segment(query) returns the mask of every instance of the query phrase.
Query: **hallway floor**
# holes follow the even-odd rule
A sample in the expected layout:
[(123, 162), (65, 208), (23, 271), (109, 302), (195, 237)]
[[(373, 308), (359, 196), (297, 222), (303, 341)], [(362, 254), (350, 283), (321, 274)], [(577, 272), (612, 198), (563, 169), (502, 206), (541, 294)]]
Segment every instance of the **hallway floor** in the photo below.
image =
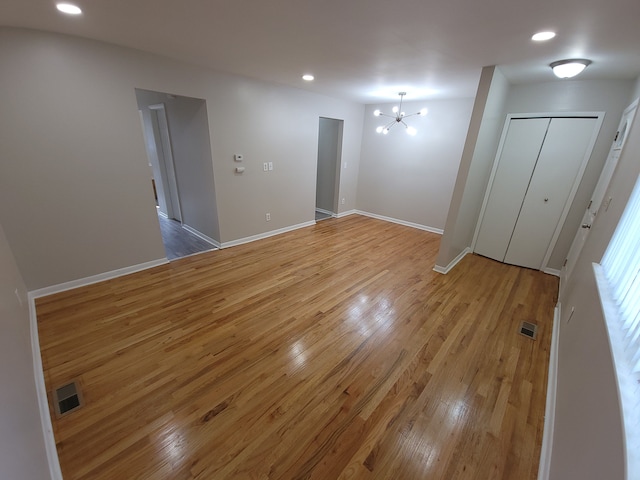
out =
[(215, 246), (184, 229), (178, 221), (165, 217), (162, 215), (158, 215), (163, 241), (168, 260), (172, 260), (194, 254), (216, 249)]

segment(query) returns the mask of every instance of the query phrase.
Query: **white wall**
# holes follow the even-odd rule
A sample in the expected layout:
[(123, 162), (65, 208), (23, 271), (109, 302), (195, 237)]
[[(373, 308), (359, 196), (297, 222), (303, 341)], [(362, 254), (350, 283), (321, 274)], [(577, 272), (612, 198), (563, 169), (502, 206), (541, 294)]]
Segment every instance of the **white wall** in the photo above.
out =
[[(606, 80), (594, 81), (555, 81), (541, 84), (509, 85), (504, 76), (495, 68), (485, 103), (482, 102), (481, 89), (476, 99), (482, 119), (477, 138), (470, 131), (467, 143), (473, 152), (472, 160), (467, 160), (467, 150), (463, 158), (452, 205), (436, 264), (444, 269), (465, 247), (470, 247), (494, 158), (506, 115), (512, 113), (553, 113), (583, 111), (605, 111), (605, 118), (591, 157), (548, 265), (552, 269), (560, 270), (594, 188), (610, 147), (621, 114), (626, 106), (633, 86), (633, 81)], [(488, 78), (489, 70), (482, 72)], [(454, 201), (459, 198), (460, 206)]]
[(446, 269), (453, 260), (467, 248), (471, 246), (472, 239), (495, 156), (504, 119), (504, 107), (509, 85), (499, 68), (491, 66), (483, 68), (473, 109), (472, 118), (469, 127), (451, 204), (446, 221), (446, 225), (436, 263), (440, 269)]
[(514, 85), (510, 88), (506, 106), (506, 113), (518, 113), (590, 111), (605, 111), (605, 117), (599, 136), (566, 220), (548, 264), (549, 268), (560, 270), (568, 252), (607, 156), (622, 113), (628, 104), (633, 85), (633, 81), (603, 80), (594, 81), (576, 80), (569, 80), (527, 85)]
[(453, 190), (473, 104), (473, 99), (463, 99), (410, 102), (403, 103), (403, 109), (408, 115), (426, 107), (430, 110), (425, 117), (417, 116), (407, 119), (407, 123), (417, 129), (416, 136), (409, 136), (402, 125), (395, 125), (386, 136), (375, 132), (376, 127), (385, 123), (386, 117), (374, 117), (373, 112), (376, 108), (390, 114), (392, 106), (399, 103), (370, 105), (366, 106), (362, 144), (362, 157), (359, 172), (357, 206), (359, 210), (438, 229), (443, 229)]
[[(149, 170), (135, 97), (135, 87), (203, 99), (207, 104), (221, 242), (227, 242), (314, 220), (318, 122), (320, 116), (344, 120), (342, 160), (348, 165), (340, 175), (340, 196), (346, 200), (340, 211), (354, 210), (362, 133), (363, 106), (357, 104), (235, 76), (226, 75), (138, 51), (67, 36), (4, 27), (0, 31), (0, 102), (4, 111), (0, 118), (0, 221), (29, 291), (161, 258), (165, 258), (153, 198), (148, 189)], [(233, 154), (244, 153), (246, 173), (235, 176)], [(262, 172), (262, 162), (274, 162), (274, 172)], [(265, 222), (265, 212), (270, 211), (272, 222)]]
[(40, 480), (50, 478), (44, 444), (39, 410), (37, 402), (29, 330), (29, 317), (26, 290), (1, 226), (0, 227), (0, 383), (2, 387), (0, 391), (0, 478), (10, 480)]
[[(560, 298), (562, 309), (560, 324), (558, 356), (558, 375), (554, 435), (550, 480), (577, 478), (587, 480), (624, 479), (623, 436), (620, 407), (608, 337), (596, 288), (591, 263), (600, 261), (613, 233), (640, 172), (640, 122), (635, 121), (628, 135), (624, 150), (605, 196), (613, 198), (607, 210), (601, 211), (594, 221), (588, 238)], [(635, 87), (635, 92), (624, 100), (630, 104), (640, 93), (640, 78)]]

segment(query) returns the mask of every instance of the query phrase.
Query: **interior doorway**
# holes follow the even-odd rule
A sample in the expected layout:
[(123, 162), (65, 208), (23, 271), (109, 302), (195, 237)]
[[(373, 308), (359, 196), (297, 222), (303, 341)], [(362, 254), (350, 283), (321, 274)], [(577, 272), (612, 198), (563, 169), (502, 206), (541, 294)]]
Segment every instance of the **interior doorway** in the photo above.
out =
[(167, 256), (169, 260), (213, 249), (219, 247), (219, 231), (208, 120), (205, 100), (159, 92), (136, 89), (136, 96), (151, 174), (152, 191), (155, 196), (160, 229)]
[(337, 216), (338, 206), (343, 129), (344, 121), (342, 120), (320, 117), (319, 122), (318, 149), (317, 166), (315, 216), (316, 221)]

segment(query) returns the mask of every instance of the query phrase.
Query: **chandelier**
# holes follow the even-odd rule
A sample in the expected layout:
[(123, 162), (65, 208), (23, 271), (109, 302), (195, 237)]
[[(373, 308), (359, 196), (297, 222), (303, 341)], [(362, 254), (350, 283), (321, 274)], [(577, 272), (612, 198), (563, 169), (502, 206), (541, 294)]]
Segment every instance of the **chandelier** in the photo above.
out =
[(378, 109), (374, 111), (374, 117), (382, 116), (394, 119), (386, 125), (377, 127), (376, 132), (386, 135), (393, 126), (397, 124), (401, 124), (405, 126), (407, 134), (414, 136), (418, 131), (413, 127), (407, 125), (404, 120), (409, 117), (416, 115), (421, 115), (423, 116), (427, 114), (427, 109), (423, 108), (418, 112), (408, 115), (405, 114), (402, 110), (402, 104), (403, 98), (406, 94), (406, 92), (399, 92), (400, 98), (400, 106), (394, 106), (392, 109), (393, 115), (383, 113)]

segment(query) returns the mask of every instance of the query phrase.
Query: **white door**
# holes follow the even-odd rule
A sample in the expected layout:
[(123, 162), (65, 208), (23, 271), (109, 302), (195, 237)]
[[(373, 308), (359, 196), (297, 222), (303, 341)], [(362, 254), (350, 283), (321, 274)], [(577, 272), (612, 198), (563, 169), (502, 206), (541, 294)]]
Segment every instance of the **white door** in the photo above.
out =
[(517, 220), (504, 260), (507, 263), (537, 269), (542, 269), (545, 256), (550, 246), (575, 181), (588, 149), (597, 120), (593, 118), (552, 118)]
[(511, 118), (504, 133), (498, 160), (490, 181), (491, 185), (484, 203), (474, 247), (476, 253), (504, 262), (536, 269), (543, 269), (556, 241), (590, 154), (591, 148), (601, 120), (595, 117), (571, 117)]
[(149, 105), (151, 116), (153, 135), (155, 140), (157, 156), (163, 183), (167, 209), (167, 216), (178, 221), (182, 222), (182, 218), (180, 200), (173, 156), (166, 112), (164, 104)]
[[(571, 275), (577, 259), (588, 236), (592, 224), (598, 212), (603, 204), (604, 195), (608, 187), (611, 178), (613, 174), (624, 146), (628, 132), (632, 124), (637, 108), (639, 100), (637, 99), (630, 105), (624, 111), (606, 161), (589, 203), (584, 213), (581, 225), (577, 232), (570, 249), (566, 260), (561, 271), (561, 287)], [(605, 201), (605, 209), (607, 205)]]
[(503, 262), (513, 230), (519, 215), (522, 202), (532, 175), (550, 120), (549, 118), (525, 118), (521, 119), (511, 119), (507, 125), (506, 136), (498, 160), (498, 164), (491, 185), (474, 248), (475, 253)]

